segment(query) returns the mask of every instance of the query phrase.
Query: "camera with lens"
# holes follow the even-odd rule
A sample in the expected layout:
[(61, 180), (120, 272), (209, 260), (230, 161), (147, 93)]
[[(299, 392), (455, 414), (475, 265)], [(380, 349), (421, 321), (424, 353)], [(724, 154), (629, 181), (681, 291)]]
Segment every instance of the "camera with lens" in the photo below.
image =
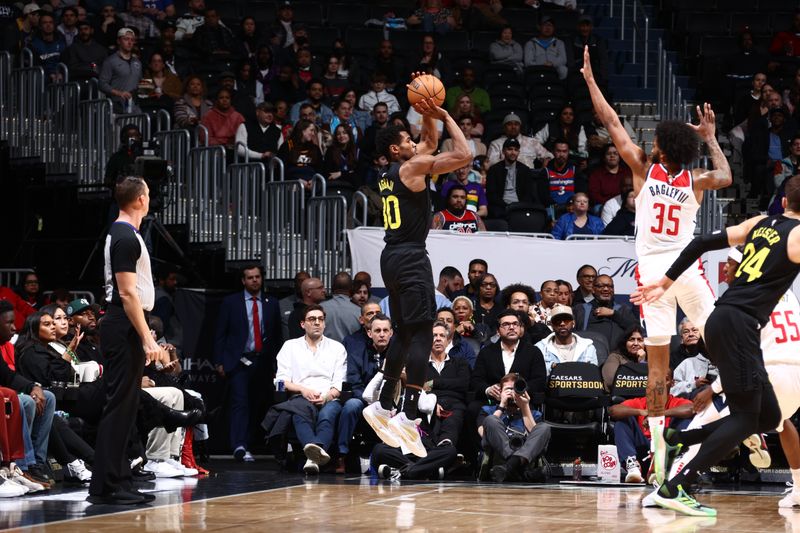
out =
[(161, 158), (161, 147), (156, 141), (141, 141), (134, 139), (129, 139), (129, 149), (134, 158), (133, 172), (144, 179), (150, 190), (150, 212), (155, 213), (161, 212), (166, 205), (166, 188), (169, 182), (173, 177), (173, 169), (167, 160)]
[(514, 393), (517, 395), (524, 395), (528, 389), (526, 380), (518, 374), (515, 380), (514, 385)]
[(509, 447), (513, 450), (519, 449), (525, 442), (526, 434), (515, 429), (510, 426), (506, 428), (506, 433), (509, 439)]

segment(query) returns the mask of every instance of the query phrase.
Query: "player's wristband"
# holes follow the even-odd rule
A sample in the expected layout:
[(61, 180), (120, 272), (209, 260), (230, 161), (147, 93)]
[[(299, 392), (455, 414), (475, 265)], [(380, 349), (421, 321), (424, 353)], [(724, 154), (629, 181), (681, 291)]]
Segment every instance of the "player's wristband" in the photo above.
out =
[(706, 252), (714, 250), (723, 249), (729, 247), (728, 236), (726, 230), (719, 230), (710, 234), (706, 234), (695, 237), (686, 247), (665, 274), (668, 278), (674, 281)]

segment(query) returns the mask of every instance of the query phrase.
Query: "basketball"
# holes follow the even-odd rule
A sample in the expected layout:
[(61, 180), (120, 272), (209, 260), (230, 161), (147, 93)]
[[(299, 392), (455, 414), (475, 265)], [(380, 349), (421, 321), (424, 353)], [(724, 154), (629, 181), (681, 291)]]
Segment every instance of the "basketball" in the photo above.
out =
[(426, 98), (431, 98), (436, 105), (440, 106), (444, 103), (445, 97), (445, 89), (441, 81), (433, 75), (426, 74), (413, 79), (408, 86), (407, 96), (410, 106)]

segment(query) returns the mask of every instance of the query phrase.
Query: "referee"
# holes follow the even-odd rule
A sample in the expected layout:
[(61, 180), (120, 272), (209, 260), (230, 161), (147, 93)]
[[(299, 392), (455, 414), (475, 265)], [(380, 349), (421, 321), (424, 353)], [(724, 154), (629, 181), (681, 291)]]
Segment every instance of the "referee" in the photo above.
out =
[(150, 333), (146, 317), (154, 304), (154, 289), (149, 255), (138, 229), (149, 208), (149, 188), (141, 177), (127, 176), (116, 183), (115, 197), (120, 209), (119, 216), (109, 229), (104, 248), (104, 268), (107, 309), (100, 333), (102, 347), (105, 359), (104, 378), (106, 389), (106, 403), (97, 432), (96, 453), (91, 484), (87, 501), (94, 504), (135, 505), (152, 501), (154, 496), (141, 493), (132, 487), (130, 466), (126, 454), (127, 442), (136, 418), (139, 400), (139, 389), (145, 364), (160, 358), (162, 352)]

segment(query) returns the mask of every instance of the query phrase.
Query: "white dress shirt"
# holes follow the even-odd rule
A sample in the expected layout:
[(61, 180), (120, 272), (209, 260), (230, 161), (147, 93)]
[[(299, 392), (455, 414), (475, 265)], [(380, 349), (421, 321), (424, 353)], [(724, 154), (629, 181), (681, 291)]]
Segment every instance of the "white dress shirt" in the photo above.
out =
[(315, 352), (311, 349), (305, 336), (288, 340), (283, 345), (277, 357), (277, 371), (276, 378), (282, 380), (307, 387), (321, 394), (327, 393), (331, 387), (341, 391), (342, 385), (346, 378), (347, 354), (343, 344), (323, 336), (317, 344)]

